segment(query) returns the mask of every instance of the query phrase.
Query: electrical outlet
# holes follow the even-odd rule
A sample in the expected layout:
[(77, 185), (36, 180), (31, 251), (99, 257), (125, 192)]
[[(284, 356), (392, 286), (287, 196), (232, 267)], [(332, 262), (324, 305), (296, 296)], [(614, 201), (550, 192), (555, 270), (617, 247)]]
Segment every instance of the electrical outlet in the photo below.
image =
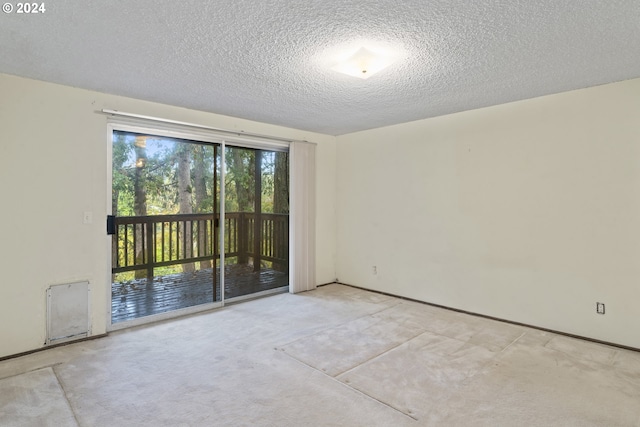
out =
[(600, 302), (596, 302), (596, 312), (599, 314), (604, 315), (605, 313), (605, 304)]
[(377, 275), (377, 266), (372, 266), (372, 273), (373, 275)]

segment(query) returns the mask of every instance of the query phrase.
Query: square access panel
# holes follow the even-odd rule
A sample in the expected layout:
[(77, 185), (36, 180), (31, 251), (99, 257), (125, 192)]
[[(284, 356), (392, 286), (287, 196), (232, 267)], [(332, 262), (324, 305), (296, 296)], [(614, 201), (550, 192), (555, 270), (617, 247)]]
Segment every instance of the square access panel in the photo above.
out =
[(46, 344), (50, 345), (75, 340), (89, 336), (90, 331), (89, 316), (89, 296), (90, 290), (88, 281), (57, 285), (50, 286), (47, 290), (47, 335)]

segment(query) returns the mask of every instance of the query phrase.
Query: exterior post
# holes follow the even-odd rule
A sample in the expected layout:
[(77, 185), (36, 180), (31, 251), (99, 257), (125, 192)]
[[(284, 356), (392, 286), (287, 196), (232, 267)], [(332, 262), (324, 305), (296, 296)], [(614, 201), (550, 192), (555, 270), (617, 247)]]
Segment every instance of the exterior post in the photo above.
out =
[(146, 236), (146, 244), (147, 248), (146, 255), (147, 275), (147, 279), (149, 283), (153, 280), (154, 274), (154, 249), (153, 222), (148, 218), (146, 218), (146, 224), (145, 228)]

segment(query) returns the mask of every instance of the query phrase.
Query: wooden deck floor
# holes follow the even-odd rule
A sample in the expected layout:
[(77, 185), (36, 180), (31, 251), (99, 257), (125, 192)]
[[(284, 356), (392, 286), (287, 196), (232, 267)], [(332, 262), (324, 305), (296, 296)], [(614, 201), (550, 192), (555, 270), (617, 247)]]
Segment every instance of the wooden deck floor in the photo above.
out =
[[(213, 269), (205, 269), (190, 273), (183, 273), (157, 277), (149, 284), (146, 279), (139, 279), (123, 282), (112, 283), (112, 323), (115, 323), (202, 304), (214, 302), (213, 281)], [(253, 272), (252, 266), (244, 265), (228, 265), (225, 269), (225, 299), (241, 296), (281, 287), (288, 285), (288, 274), (269, 269), (263, 269), (259, 272)], [(219, 267), (216, 272), (217, 278), (216, 301), (220, 300)]]

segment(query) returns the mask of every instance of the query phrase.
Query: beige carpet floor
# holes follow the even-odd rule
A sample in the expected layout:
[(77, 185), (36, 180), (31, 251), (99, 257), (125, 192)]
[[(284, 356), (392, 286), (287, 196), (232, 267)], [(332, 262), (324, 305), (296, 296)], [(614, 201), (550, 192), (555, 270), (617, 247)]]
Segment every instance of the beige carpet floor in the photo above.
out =
[(61, 387), (51, 367), (47, 367), (0, 380), (0, 426), (18, 426), (31, 425), (56, 427), (61, 426), (77, 426), (73, 413)]
[(509, 426), (640, 426), (640, 353), (459, 313), (340, 285), (330, 285), (300, 295), (281, 294), (183, 318), (111, 333), (108, 337), (51, 349), (0, 363), (0, 425), (21, 426)]

